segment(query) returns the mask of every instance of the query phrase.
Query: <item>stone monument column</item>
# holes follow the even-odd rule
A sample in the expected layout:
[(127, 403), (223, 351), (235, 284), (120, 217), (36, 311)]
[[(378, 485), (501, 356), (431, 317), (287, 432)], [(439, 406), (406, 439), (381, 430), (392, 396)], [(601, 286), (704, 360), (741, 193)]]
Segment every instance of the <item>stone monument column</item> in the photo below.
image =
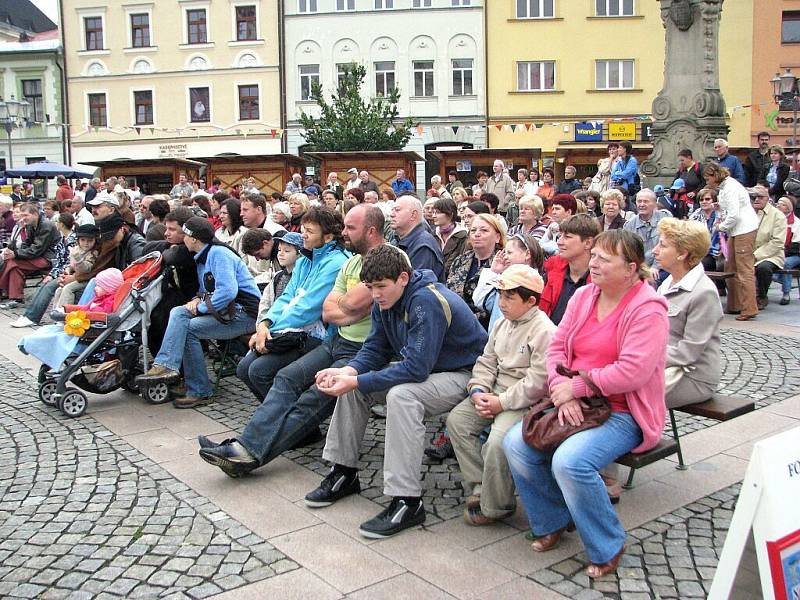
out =
[(725, 103), (720, 89), (718, 57), (719, 27), (723, 0), (660, 0), (661, 16), (666, 38), (664, 76), (664, 85), (652, 103), (653, 125), (653, 153), (642, 163), (641, 172), (648, 178), (647, 185), (671, 183), (677, 168), (677, 153), (686, 147), (691, 150), (695, 160), (701, 163), (714, 156), (713, 139), (727, 136), (729, 128), (726, 123)]

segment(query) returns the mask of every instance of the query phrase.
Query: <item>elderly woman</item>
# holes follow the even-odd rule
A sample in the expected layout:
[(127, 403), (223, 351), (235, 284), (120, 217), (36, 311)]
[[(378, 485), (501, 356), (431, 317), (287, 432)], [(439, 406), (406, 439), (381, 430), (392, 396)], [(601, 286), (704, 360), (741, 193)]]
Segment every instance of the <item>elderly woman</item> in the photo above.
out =
[(734, 277), (727, 280), (727, 313), (739, 315), (735, 319), (742, 321), (753, 319), (758, 313), (756, 298), (754, 271), (755, 265), (754, 248), (759, 222), (758, 217), (751, 204), (747, 190), (736, 180), (732, 177), (727, 169), (715, 163), (708, 163), (703, 170), (703, 176), (708, 186), (717, 190), (720, 220), (715, 228), (727, 237), (727, 254), (724, 271), (736, 273)]
[(544, 213), (544, 208), (542, 199), (538, 196), (523, 196), (519, 202), (519, 213), (518, 224), (508, 230), (508, 235), (512, 236), (520, 233), (525, 235), (529, 235), (538, 240), (543, 236), (547, 229), (546, 225), (542, 221), (542, 217)]
[(706, 275), (701, 261), (707, 255), (711, 237), (704, 224), (696, 221), (684, 221), (666, 217), (658, 223), (659, 241), (654, 250), (654, 254), (661, 269), (670, 274), (657, 291), (668, 299), (669, 335), (666, 366), (666, 404), (669, 409), (710, 399), (719, 384), (721, 359), (719, 325), (723, 315), (715, 284)]
[(444, 273), (448, 272), (453, 261), (463, 253), (467, 242), (468, 232), (466, 228), (457, 221), (457, 207), (453, 200), (446, 198), (440, 198), (435, 201), (433, 208), (433, 220), (435, 227), (435, 236), (440, 244), (444, 259)]
[(584, 371), (608, 400), (612, 411), (610, 418), (602, 425), (576, 433), (564, 440), (554, 451), (544, 452), (527, 446), (523, 440), (521, 423), (507, 433), (504, 448), (515, 483), (536, 539), (532, 545), (534, 551), (545, 552), (557, 546), (564, 532), (574, 525), (582, 539), (590, 562), (585, 574), (594, 579), (614, 572), (624, 551), (626, 533), (613, 508), (599, 471), (626, 452), (646, 452), (660, 441), (665, 419), (664, 372), (668, 333), (667, 302), (649, 284), (642, 240), (634, 232), (618, 229), (601, 233), (596, 239), (589, 264), (592, 281), (576, 291), (552, 340), (547, 355), (550, 396), (558, 412), (559, 420), (575, 427), (584, 420), (582, 399), (595, 395), (581, 377), (570, 379), (557, 373), (556, 368), (560, 363), (570, 369)]
[(287, 231), (301, 233), (301, 222), (303, 217), (309, 209), (309, 200), (307, 195), (303, 193), (296, 193), (291, 194), (287, 202), (290, 210), (291, 216), (288, 222), (284, 225)]
[(241, 241), (242, 237), (247, 230), (243, 223), (240, 213), (240, 200), (233, 198), (228, 198), (222, 205), (219, 211), (219, 216), (222, 226), (216, 230), (215, 235), (216, 239), (228, 245), (244, 258), (244, 254), (241, 248)]
[(617, 189), (608, 189), (600, 195), (600, 200), (603, 214), (598, 219), (602, 231), (622, 229), (626, 221), (622, 215), (625, 207), (625, 198), (622, 192)]
[[(787, 224), (787, 230), (784, 247), (785, 260), (784, 269), (797, 269), (800, 265), (800, 218), (794, 214), (795, 206), (793, 201), (790, 197), (784, 196), (778, 200), (777, 205), (778, 210), (786, 216)], [(789, 274), (777, 274), (773, 277), (781, 282), (782, 286), (782, 298), (780, 302), (781, 306), (790, 304), (790, 296), (792, 281), (792, 276)]]
[(463, 298), (484, 327), (488, 328), (490, 314), (481, 307), (476, 307), (472, 298), (473, 293), (478, 283), (479, 277), (482, 269), (490, 267), (497, 252), (505, 247), (506, 239), (504, 231), (497, 218), (487, 214), (476, 214), (472, 220), (469, 232), (469, 240), (471, 248), (456, 258), (447, 273), (446, 287)]

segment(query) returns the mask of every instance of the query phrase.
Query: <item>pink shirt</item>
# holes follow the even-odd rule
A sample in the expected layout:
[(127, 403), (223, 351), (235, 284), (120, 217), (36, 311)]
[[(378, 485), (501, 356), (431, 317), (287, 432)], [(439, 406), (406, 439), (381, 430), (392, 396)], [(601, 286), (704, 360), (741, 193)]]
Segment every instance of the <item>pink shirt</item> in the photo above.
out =
[[(629, 290), (612, 312), (601, 322), (597, 318), (597, 297), (594, 298), (590, 314), (584, 325), (576, 334), (573, 341), (573, 355), (571, 368), (575, 370), (589, 371), (615, 363), (619, 357), (619, 350), (617, 346), (617, 331), (621, 316), (643, 282), (640, 282)], [(631, 413), (623, 393), (607, 395), (613, 412)], [(581, 393), (585, 396), (582, 380), (575, 378), (573, 389), (574, 393), (576, 384), (581, 386)]]

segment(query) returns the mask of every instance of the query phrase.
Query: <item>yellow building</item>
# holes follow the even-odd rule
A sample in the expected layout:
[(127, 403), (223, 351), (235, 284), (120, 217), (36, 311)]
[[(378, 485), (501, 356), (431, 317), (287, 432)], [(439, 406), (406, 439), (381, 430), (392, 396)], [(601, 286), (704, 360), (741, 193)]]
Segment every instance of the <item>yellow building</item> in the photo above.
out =
[(150, 193), (170, 188), (175, 174), (173, 168), (159, 167), (168, 159), (211, 157), (222, 154), (260, 155), (281, 153), (281, 134), (278, 4), (272, 0), (185, 0), (174, 2), (72, 0), (63, 4), (63, 30), (68, 88), (68, 113), (74, 163), (91, 163), (121, 158), (156, 161), (153, 169), (143, 168), (139, 180)]
[[(539, 166), (554, 165), (559, 178), (566, 163), (577, 166), (579, 177), (595, 174), (597, 160), (606, 155), (606, 145), (613, 140), (630, 140), (636, 154), (643, 158), (650, 154), (649, 127), (652, 101), (663, 85), (664, 32), (657, 0), (498, 0), (486, 14), (488, 87), (487, 102), (490, 147), (505, 148), (518, 147), (541, 148), (543, 158)], [(749, 146), (750, 111), (733, 111), (732, 107), (750, 104), (753, 0), (739, 0), (724, 3), (720, 35), (721, 86), (731, 118), (730, 146)]]

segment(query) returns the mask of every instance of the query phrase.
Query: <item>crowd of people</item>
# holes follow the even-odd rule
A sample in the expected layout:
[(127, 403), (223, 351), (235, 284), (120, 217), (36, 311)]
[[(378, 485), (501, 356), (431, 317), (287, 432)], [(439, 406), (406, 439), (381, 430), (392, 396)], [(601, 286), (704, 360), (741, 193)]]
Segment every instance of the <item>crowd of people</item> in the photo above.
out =
[[(552, 550), (565, 533), (578, 530), (591, 563), (586, 575), (597, 578), (617, 569), (626, 535), (613, 507), (621, 493), (614, 461), (625, 453), (647, 451), (661, 439), (666, 409), (710, 398), (720, 380), (720, 294), (727, 295), (727, 311), (746, 321), (763, 309), (773, 276), (780, 276), (786, 303), (791, 286), (775, 271), (798, 264), (800, 229), (796, 199), (783, 193), (788, 174), (782, 149), (759, 136), (759, 145), (743, 166), (720, 139), (714, 144), (718, 160), (699, 165), (687, 149), (678, 154), (680, 167), (670, 188), (642, 188), (630, 143), (611, 144), (594, 177), (579, 182), (571, 165), (557, 185), (552, 170), (518, 169), (515, 181), (500, 159), (469, 188), (451, 172), (446, 183), (436, 175), (424, 201), (401, 168), (387, 188), (374, 183), (367, 170), (349, 169), (345, 182), (331, 172), (322, 184), (296, 173), (283, 194), (263, 195), (253, 178), (229, 189), (182, 177), (169, 194), (140, 196), (120, 178), (91, 181), (82, 199), (63, 181), (59, 203), (49, 207), (22, 200), (5, 209), (0, 229), (8, 232), (0, 260), (0, 290), (6, 294), (5, 308), (25, 308), (12, 327), (36, 325), (55, 297), (56, 306), (74, 304), (89, 280), (117, 281), (119, 272), (145, 252), (161, 252), (167, 269), (162, 297), (149, 319), (149, 349), (154, 358), (152, 368), (137, 378), (138, 385), (171, 384), (175, 408), (191, 408), (215, 401), (204, 358), (204, 341), (247, 337), (249, 349), (235, 372), (260, 403), (241, 434), (220, 443), (199, 435), (200, 457), (235, 479), (265, 465), (285, 451), (321, 440), (321, 425), (330, 417), (323, 454), (332, 470), (304, 499), (310, 507), (323, 508), (359, 491), (360, 448), (374, 406), (386, 419), (383, 493), (392, 498), (386, 509), (360, 526), (362, 536), (383, 539), (426, 520), (419, 471), (426, 444), (425, 418), (447, 413), (445, 439), (459, 462), (467, 496), (463, 519), (471, 526), (487, 526), (514, 513), (518, 496), (531, 524), (534, 552)], [(590, 398), (605, 397), (611, 416), (602, 423), (569, 436), (554, 449), (541, 451), (526, 443), (522, 420), (532, 405), (549, 397), (561, 423), (580, 426)], [(35, 271), (45, 276), (30, 301), (24, 301), (24, 278)], [(705, 273), (722, 269), (735, 273), (722, 288)]]

